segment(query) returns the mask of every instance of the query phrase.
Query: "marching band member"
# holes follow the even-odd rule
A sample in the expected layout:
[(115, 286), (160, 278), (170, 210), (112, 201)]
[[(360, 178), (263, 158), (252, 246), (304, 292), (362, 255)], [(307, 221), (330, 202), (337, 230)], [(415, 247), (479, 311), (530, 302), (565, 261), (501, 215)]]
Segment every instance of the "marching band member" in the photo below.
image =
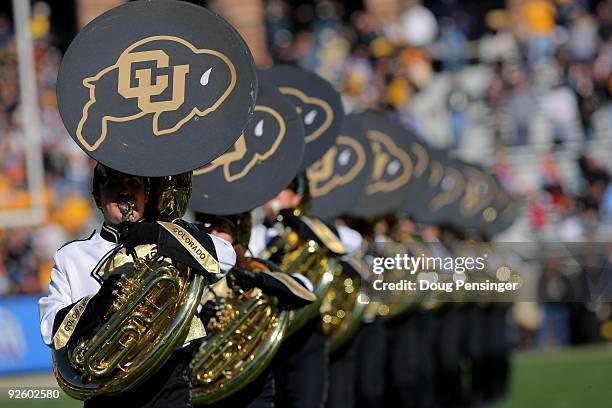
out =
[[(285, 407), (320, 407), (326, 401), (329, 376), (328, 369), (328, 352), (326, 338), (322, 330), (320, 313), (315, 313), (304, 325), (283, 342), (275, 360), (276, 405)], [(279, 193), (275, 199), (264, 206), (267, 216), (263, 223), (254, 226), (249, 247), (254, 255), (260, 255), (269, 252), (270, 256), (263, 257), (280, 263), (284, 254), (281, 249), (284, 245), (282, 232), (285, 223), (301, 234), (303, 240), (316, 239), (322, 246), (326, 244), (310, 231), (294, 213), (294, 206), (299, 206), (307, 188), (304, 176), (298, 176), (287, 188)], [(310, 291), (314, 290), (314, 284), (303, 273), (294, 273), (291, 275)], [(276, 223), (275, 208), (280, 208), (281, 223)]]
[(308, 168), (309, 190), (312, 202), (309, 214), (324, 220), (335, 220), (331, 223), (346, 252), (340, 259), (341, 271), (336, 275), (321, 307), (324, 326), (330, 348), (330, 379), (327, 408), (353, 406), (356, 400), (356, 359), (354, 333), (359, 331), (362, 317), (366, 307), (360, 298), (363, 294), (368, 267), (363, 263), (364, 242), (360, 233), (338, 220), (337, 217), (349, 211), (359, 199), (371, 175), (373, 162), (373, 153), (367, 136), (357, 115), (351, 114), (344, 117), (340, 134), (333, 145), (324, 153), (320, 159)]
[[(128, 2), (99, 16), (80, 31), (64, 55), (58, 75), (57, 90), (59, 112), (70, 136), (83, 151), (97, 161), (93, 177), (93, 197), (105, 220), (100, 231), (83, 240), (69, 242), (55, 253), (49, 293), (39, 301), (41, 336), (53, 350), (54, 372), (60, 386), (71, 396), (85, 401), (86, 408), (116, 404), (137, 407), (191, 406), (191, 379), (188, 367), (192, 351), (191, 342), (206, 333), (194, 309), (205, 286), (223, 277), (234, 264), (236, 255), (231, 244), (218, 237), (200, 232), (196, 226), (181, 219), (191, 193), (191, 171), (208, 163), (226, 151), (245, 129), (253, 112), (257, 90), (256, 71), (252, 56), (238, 32), (219, 16), (199, 6), (180, 1)], [(119, 329), (102, 344), (96, 344), (98, 332), (109, 333), (112, 321)], [(158, 279), (152, 288), (140, 284), (144, 275)], [(105, 354), (94, 362), (89, 359), (101, 347)], [(157, 259), (154, 270), (149, 270), (149, 259)]]
[[(285, 279), (287, 275), (283, 272), (256, 272), (248, 269), (248, 264), (245, 254), (248, 241), (241, 241), (240, 237), (248, 236), (250, 229), (250, 213), (244, 213), (235, 215), (221, 216), (214, 216), (203, 214), (198, 214), (198, 219), (201, 224), (200, 228), (214, 235), (222, 237), (233, 244), (237, 254), (236, 266), (230, 270), (228, 277), (230, 282), (246, 292), (256, 286), (265, 293), (278, 299), (278, 305), (283, 308), (292, 309), (303, 307), (311, 303), (316, 299), (313, 293), (305, 288), (296, 280), (292, 282)], [(271, 369), (266, 369), (258, 377), (234, 394), (217, 402), (204, 405), (210, 407), (221, 407), (226, 406), (252, 408), (273, 408), (276, 391), (274, 376)], [(217, 312), (212, 303), (208, 301), (203, 308), (204, 319), (215, 318)], [(246, 224), (249, 229), (246, 234), (240, 228)]]
[[(219, 304), (208, 302), (202, 309), (209, 319), (216, 319), (222, 312), (225, 292), (237, 289), (248, 293), (253, 288), (258, 288), (273, 299), (274, 305), (284, 311), (298, 309), (312, 303), (317, 297), (295, 277), (279, 270), (275, 270), (275, 265), (254, 257), (247, 257), (252, 224), (250, 211), (277, 195), (293, 178), (300, 168), (305, 145), (303, 125), (294, 107), (275, 87), (260, 84), (255, 113), (253, 119), (233, 148), (209, 165), (197, 171), (194, 180), (194, 195), (189, 207), (196, 212), (196, 219), (203, 230), (222, 237), (232, 242), (237, 254), (236, 266), (231, 270), (222, 288), (212, 288)], [(229, 406), (238, 407), (274, 407), (275, 392), (278, 388), (271, 367), (267, 367), (252, 380), (240, 389), (225, 393), (213, 402), (208, 402), (205, 396), (200, 398), (211, 386), (195, 382), (193, 391), (195, 402), (211, 407)], [(247, 372), (251, 359), (259, 367), (266, 362), (266, 356), (257, 355), (258, 348), (254, 348), (245, 361), (233, 362), (247, 367), (241, 372)], [(253, 270), (252, 260), (258, 269), (264, 261), (270, 270)], [(211, 347), (204, 338), (201, 349)], [(199, 367), (197, 353), (194, 357), (194, 366)], [(224, 382), (228, 374), (223, 374), (219, 380)], [(256, 165), (252, 165), (254, 159), (258, 160)], [(197, 369), (202, 372), (207, 369)]]
[[(54, 348), (64, 347), (69, 343), (74, 343), (104, 322), (104, 318), (115, 298), (113, 294), (121, 275), (115, 274), (105, 278), (92, 273), (97, 265), (111, 255), (122, 245), (129, 248), (149, 244), (156, 244), (158, 253), (189, 266), (199, 273), (208, 275), (215, 280), (225, 275), (234, 266), (236, 254), (228, 242), (213, 235), (200, 233), (194, 226), (184, 221), (177, 221), (173, 224), (180, 230), (188, 233), (197, 240), (196, 245), (207, 254), (206, 262), (210, 265), (218, 265), (220, 272), (206, 268), (199, 256), (184, 247), (177, 236), (156, 221), (143, 219), (148, 201), (158, 201), (152, 196), (151, 181), (147, 178), (125, 174), (98, 163), (94, 169), (93, 184), (93, 197), (105, 220), (100, 231), (93, 233), (88, 239), (69, 242), (59, 249), (54, 257), (49, 294), (40, 300), (41, 334), (46, 344)], [(183, 347), (175, 352), (165, 365), (144, 384), (119, 397), (98, 397), (85, 402), (86, 407), (106, 406), (109, 402), (124, 403), (134, 406), (184, 406), (190, 403), (191, 386), (188, 365), (191, 355), (191, 347)], [(133, 204), (131, 218), (137, 222), (123, 220), (122, 206), (127, 203)], [(196, 319), (195, 325), (202, 325)]]
[[(294, 105), (303, 125), (306, 147), (300, 170), (305, 170), (322, 156), (335, 142), (341, 129), (344, 113), (339, 94), (332, 85), (317, 75), (294, 66), (276, 66), (260, 72), (261, 80), (275, 86)], [(275, 360), (276, 405), (284, 407), (311, 408), (323, 406), (327, 397), (328, 381), (328, 351), (319, 313), (313, 313), (314, 317), (300, 321), (303, 326), (297, 329), (283, 342)], [(264, 222), (253, 227), (249, 248), (252, 254), (282, 264), (284, 249), (288, 244), (284, 231), (288, 228), (293, 231), (301, 242), (315, 241), (325, 256), (338, 257), (345, 253), (342, 244), (333, 229), (316, 219), (311, 219), (302, 213), (309, 204), (309, 191), (305, 175), (301, 174), (264, 207), (266, 218)], [(313, 282), (299, 271), (291, 271), (291, 275), (310, 291), (316, 291)]]

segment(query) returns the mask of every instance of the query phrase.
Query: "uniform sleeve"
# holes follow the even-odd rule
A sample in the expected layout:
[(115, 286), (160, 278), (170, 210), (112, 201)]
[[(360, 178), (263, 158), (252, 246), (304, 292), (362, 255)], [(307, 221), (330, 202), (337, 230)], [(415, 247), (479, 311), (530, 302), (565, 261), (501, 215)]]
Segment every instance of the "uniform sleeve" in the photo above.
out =
[(301, 307), (309, 304), (315, 301), (316, 297), (311, 290), (307, 290), (303, 285), (296, 282), (297, 279), (282, 272), (273, 272), (261, 271), (260, 276), (261, 282), (259, 287), (265, 292), (273, 296), (278, 297), (282, 304), (292, 307)]
[[(249, 249), (248, 256), (261, 257), (263, 252), (267, 249), (269, 239), (279, 236), (278, 231), (273, 228), (269, 228), (262, 224), (258, 224), (252, 227), (249, 245)], [(307, 291), (312, 292), (313, 290), (313, 285), (307, 277), (299, 273), (295, 273), (290, 275), (294, 280), (304, 287)]]
[(250, 238), (248, 245), (248, 253), (247, 255), (255, 257), (260, 257), (262, 253), (266, 248), (267, 241), (266, 236), (267, 229), (263, 224), (254, 225), (251, 231)]
[(234, 265), (236, 261), (236, 254), (230, 243), (218, 237), (202, 232), (193, 224), (180, 220), (174, 223), (159, 223), (164, 228), (160, 228), (157, 245), (159, 254), (184, 264), (190, 267), (197, 272), (210, 274), (213, 281), (217, 281), (225, 276)]
[(56, 315), (60, 310), (69, 307), (73, 302), (70, 293), (70, 286), (65, 271), (62, 270), (58, 260), (57, 252), (54, 257), (54, 265), (51, 274), (51, 280), (49, 288), (49, 294), (39, 300), (39, 314), (41, 335), (45, 344), (51, 346), (54, 334), (53, 329)]
[(315, 301), (316, 297), (312, 292), (308, 290), (296, 279), (289, 275), (280, 271), (276, 265), (272, 265), (271, 270), (256, 270), (233, 268), (230, 272), (232, 284), (236, 284), (245, 290), (249, 290), (253, 287), (257, 287), (267, 294), (273, 296), (277, 297), (281, 305), (292, 308), (299, 308)]
[(212, 239), (220, 266), (223, 273), (221, 277), (225, 276), (229, 270), (235, 266), (236, 260), (236, 254), (234, 249), (232, 245), (227, 241), (219, 237), (215, 236), (211, 234), (206, 234)]

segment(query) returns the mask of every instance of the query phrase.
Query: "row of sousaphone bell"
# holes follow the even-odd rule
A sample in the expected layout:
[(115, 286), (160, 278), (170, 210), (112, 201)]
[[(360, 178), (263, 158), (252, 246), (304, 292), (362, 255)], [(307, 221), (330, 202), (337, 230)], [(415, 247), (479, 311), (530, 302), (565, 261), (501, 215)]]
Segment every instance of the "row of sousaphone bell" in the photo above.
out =
[[(246, 44), (232, 26), (217, 15), (185, 1), (129, 2), (100, 16), (81, 31), (64, 56), (57, 81), (58, 108), (70, 137), (92, 158), (120, 172), (163, 179), (161, 216), (154, 219), (171, 222), (183, 216), (175, 211), (184, 205), (179, 196), (181, 178), (167, 174), (183, 174), (207, 166), (232, 148), (256, 113), (263, 87), (259, 88), (256, 67)], [(290, 312), (277, 304), (275, 300), (256, 288), (246, 291), (229, 283), (212, 284), (186, 267), (156, 256), (155, 248), (140, 246), (131, 254), (121, 247), (98, 266), (111, 275), (113, 268), (131, 269), (119, 281), (118, 297), (109, 316), (90, 337), (75, 339), (53, 351), (54, 371), (61, 388), (74, 398), (85, 400), (104, 395), (110, 396), (133, 391), (168, 361), (171, 355), (189, 340), (198, 338), (197, 310), (202, 298), (218, 306), (218, 315), (207, 322), (207, 334), (193, 358), (194, 402), (202, 404), (218, 401), (240, 390), (268, 367), (282, 342), (319, 313), (332, 351), (341, 348), (357, 330), (365, 314), (395, 315), (403, 311), (390, 304), (368, 301), (366, 267), (356, 267), (357, 274), (342, 265), (348, 261), (316, 240), (303, 238), (286, 225), (282, 255), (275, 264), (266, 259), (249, 259), (248, 268), (254, 271), (275, 271), (304, 274), (314, 285), (315, 303)], [(303, 73), (303, 80), (290, 79), (294, 66), (263, 72), (286, 97), (296, 103), (283, 102), (288, 119), (280, 127), (289, 139), (300, 128), (297, 102), (312, 108), (304, 125), (316, 128), (311, 133), (302, 129), (300, 153), (307, 168), (331, 147), (340, 132), (342, 109), (339, 93), (313, 73)], [(403, 136), (396, 139), (380, 131), (374, 139), (383, 163), (389, 152), (399, 151), (404, 161), (400, 173), (410, 180), (409, 157)], [(248, 187), (236, 173), (216, 184), (247, 192)], [(227, 200), (227, 192), (215, 195), (208, 191), (207, 197), (225, 207), (238, 204), (243, 200)], [(216, 164), (208, 168), (210, 177), (226, 174)], [(186, 81), (168, 80), (171, 71)], [(230, 212), (236, 214), (252, 210), (255, 206)], [(117, 87), (117, 75), (127, 82)], [(360, 255), (354, 255), (354, 262), (364, 262)], [(326, 89), (332, 89), (332, 97), (325, 98)], [(376, 185), (389, 187), (382, 178)], [(286, 148), (294, 154), (300, 149)]]

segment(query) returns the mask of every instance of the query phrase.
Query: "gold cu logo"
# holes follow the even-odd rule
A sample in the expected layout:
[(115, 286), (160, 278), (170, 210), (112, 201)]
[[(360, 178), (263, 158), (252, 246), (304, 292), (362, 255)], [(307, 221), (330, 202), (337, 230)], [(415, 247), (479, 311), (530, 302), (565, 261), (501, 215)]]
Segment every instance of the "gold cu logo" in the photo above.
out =
[[(82, 147), (88, 151), (96, 151), (108, 136), (108, 122), (121, 123), (135, 120), (152, 113), (152, 132), (154, 136), (172, 134), (178, 130), (195, 116), (202, 117), (214, 111), (225, 101), (236, 86), (237, 78), (236, 70), (231, 60), (221, 52), (209, 49), (200, 49), (182, 38), (171, 36), (153, 36), (139, 40), (125, 49), (114, 64), (103, 69), (94, 76), (83, 79), (82, 84), (89, 92), (89, 98), (83, 107), (81, 118), (77, 126), (76, 135)], [(156, 69), (167, 69), (171, 67), (170, 54), (178, 53), (177, 59), (189, 62), (172, 66), (172, 75), (166, 74), (153, 75), (151, 67), (134, 69), (135, 64), (149, 62), (154, 63)], [(165, 100), (155, 100), (170, 87), (171, 82), (171, 95)], [(166, 121), (160, 121), (161, 114), (166, 114)], [(141, 46), (154, 49), (140, 51)], [(104, 96), (100, 98), (99, 89), (103, 89)], [(213, 82), (210, 77), (218, 78)], [(115, 89), (116, 93), (107, 91)]]
[(125, 98), (137, 98), (138, 102), (138, 107), (144, 112), (148, 113), (162, 111), (176, 110), (184, 103), (185, 95), (185, 79), (186, 75), (189, 71), (189, 65), (178, 65), (173, 67), (172, 96), (172, 100), (152, 102), (150, 97), (159, 95), (168, 88), (168, 75), (158, 75), (155, 79), (155, 83), (152, 82), (152, 71), (150, 68), (146, 69), (139, 69), (135, 71), (135, 76), (138, 81), (138, 86), (131, 86), (132, 64), (139, 62), (156, 61), (156, 68), (167, 68), (169, 65), (169, 57), (163, 50), (151, 50), (153, 51), (134, 52), (121, 55), (117, 63), (118, 67), (118, 93)]

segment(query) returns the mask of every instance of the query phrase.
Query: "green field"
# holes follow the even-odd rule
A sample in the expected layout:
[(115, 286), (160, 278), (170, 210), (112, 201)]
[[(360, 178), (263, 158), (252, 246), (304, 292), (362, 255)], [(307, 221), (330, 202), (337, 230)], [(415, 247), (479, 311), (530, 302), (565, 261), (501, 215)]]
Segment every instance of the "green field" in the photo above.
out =
[(608, 346), (577, 348), (555, 351), (533, 351), (516, 353), (512, 365), (512, 381), (509, 398), (497, 407), (499, 408), (529, 408), (534, 407), (557, 408), (573, 408), (577, 407), (600, 408), (607, 408), (612, 407), (612, 348)]
[[(532, 351), (516, 353), (513, 359), (511, 392), (507, 400), (499, 404), (494, 408), (573, 408), (577, 407), (600, 408), (612, 408), (612, 347), (608, 346), (577, 348), (555, 351)], [(64, 408), (83, 407), (81, 402), (65, 398), (58, 400), (41, 400), (27, 401), (7, 400), (5, 396), (0, 401), (0, 408), (33, 408), (37, 407), (52, 408)]]

